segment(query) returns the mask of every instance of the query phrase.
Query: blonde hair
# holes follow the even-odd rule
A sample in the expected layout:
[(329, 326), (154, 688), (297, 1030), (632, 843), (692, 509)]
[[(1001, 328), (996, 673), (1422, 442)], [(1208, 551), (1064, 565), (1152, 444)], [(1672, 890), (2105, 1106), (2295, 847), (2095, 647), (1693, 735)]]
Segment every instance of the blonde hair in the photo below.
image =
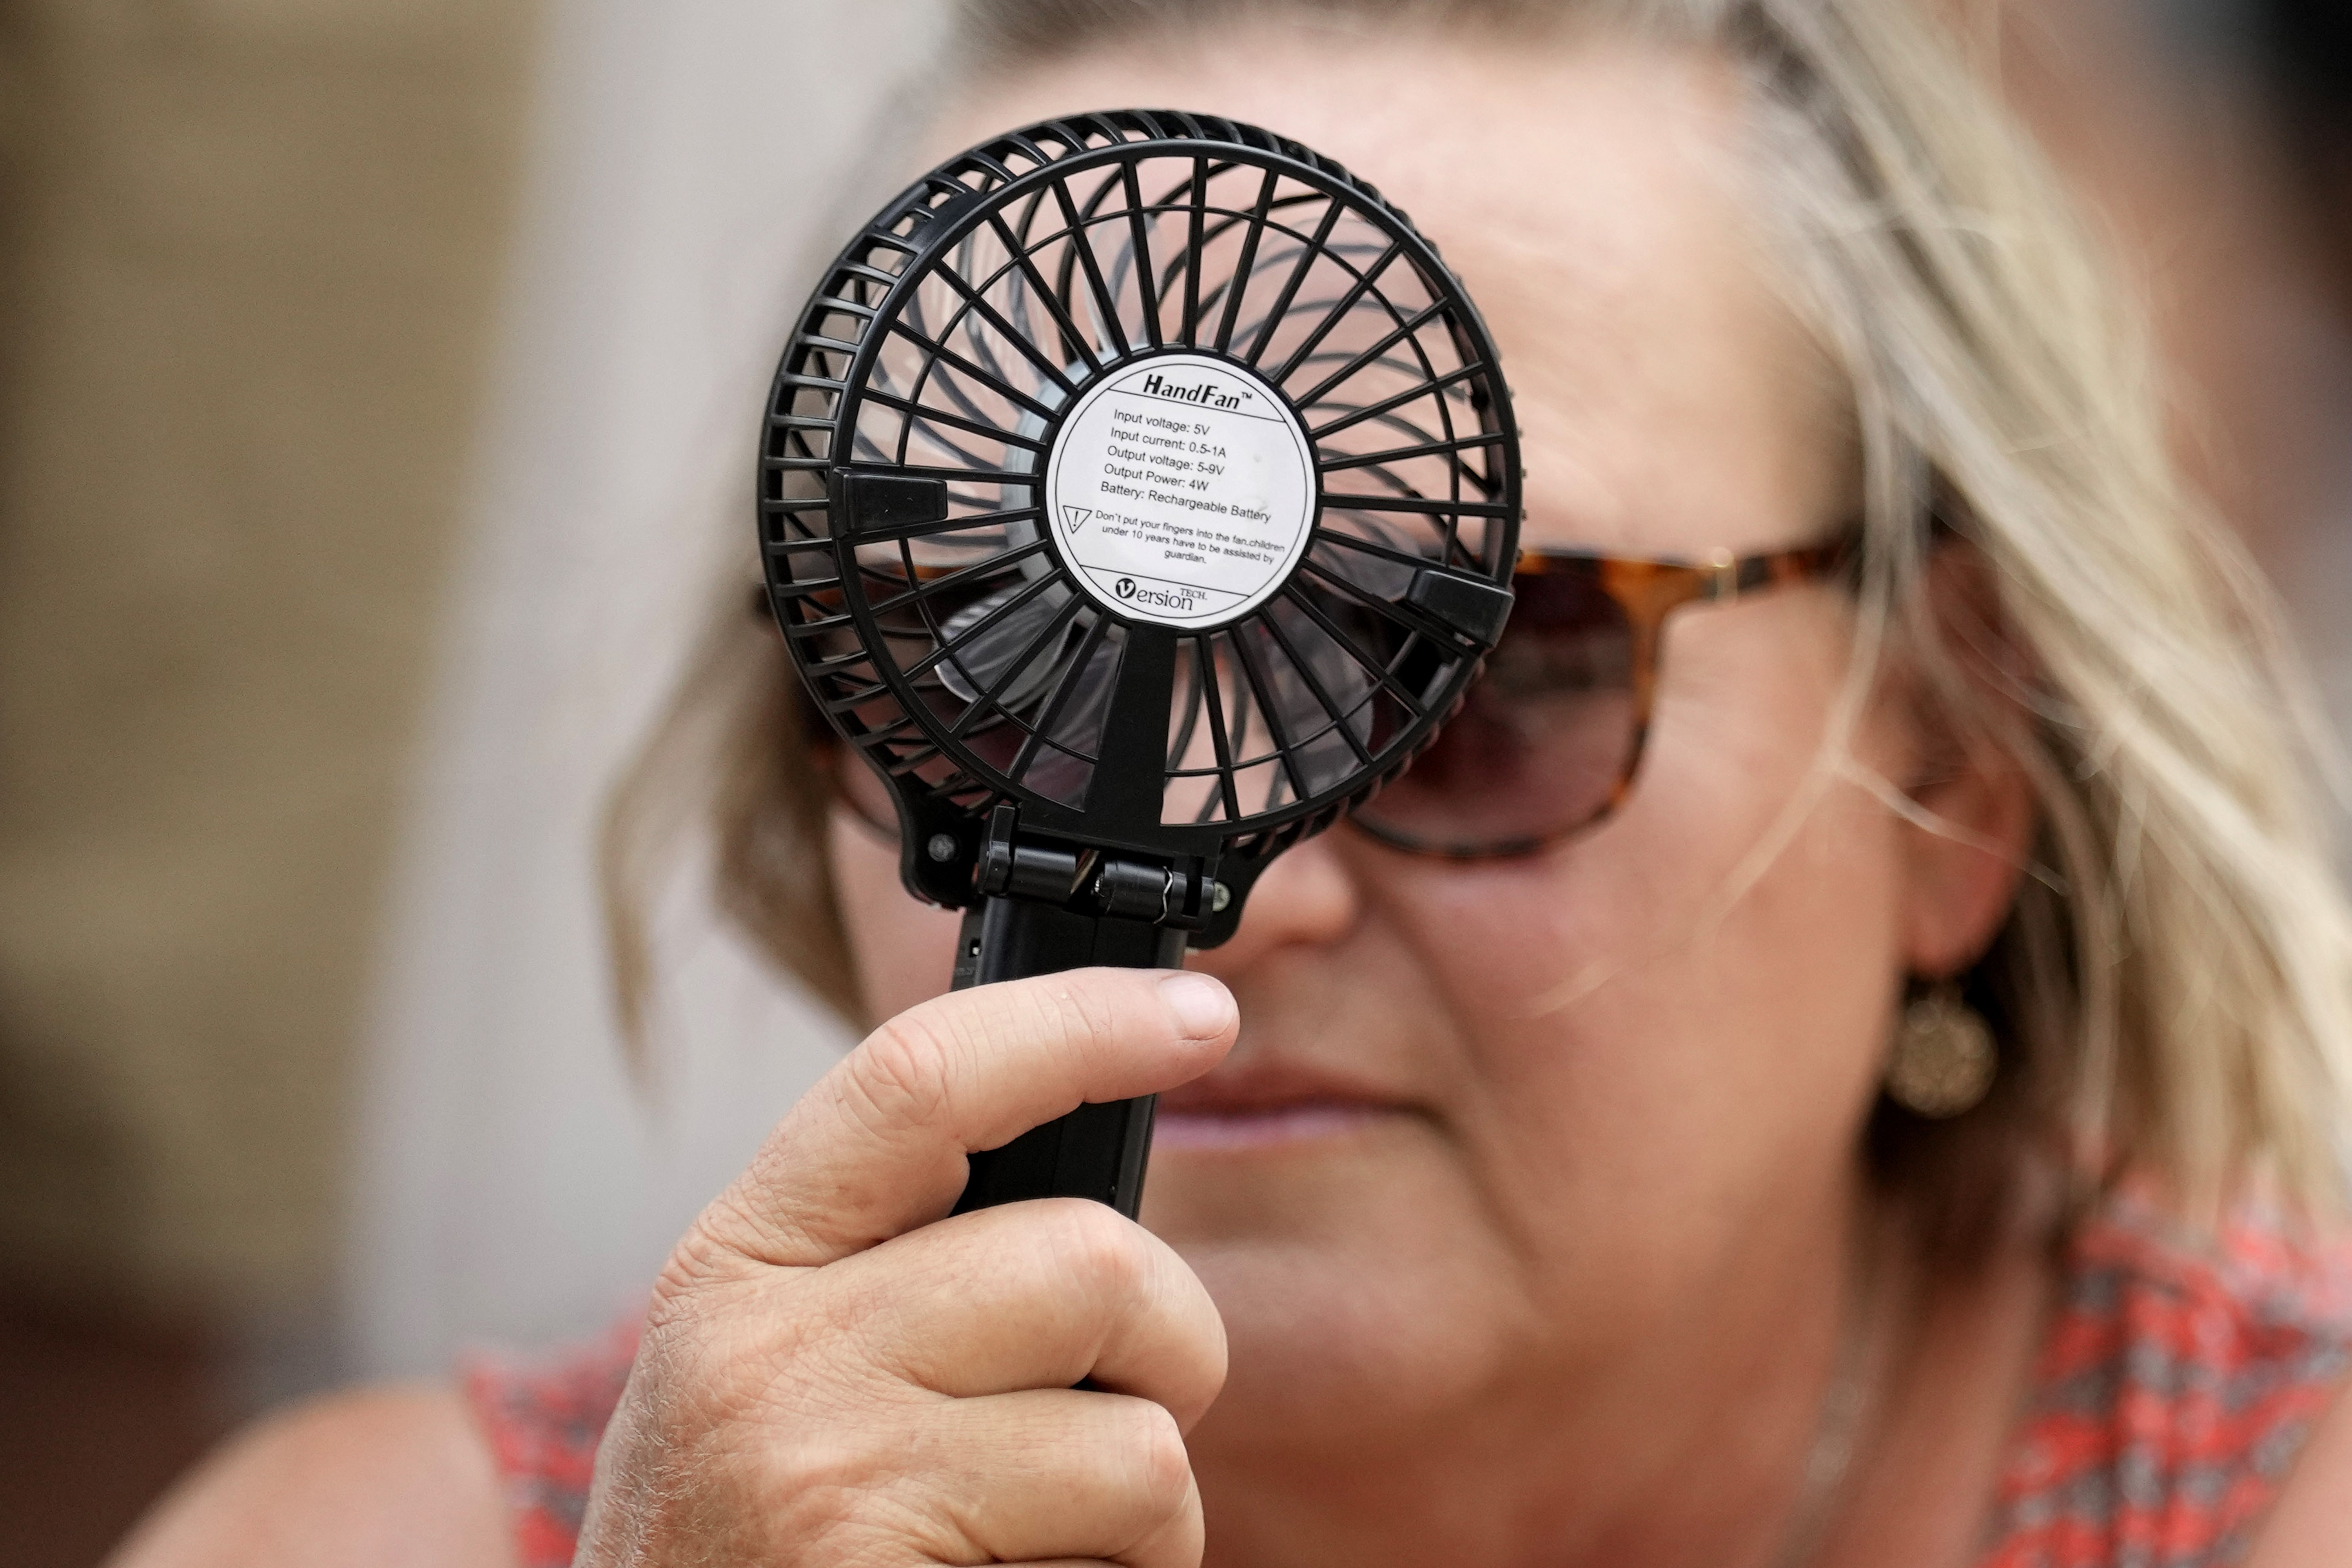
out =
[[(2260, 576), (2176, 471), (2143, 336), (2033, 151), (1946, 37), (1898, 0), (977, 0), (964, 7), (963, 58), (1000, 68), (1101, 47), (1140, 32), (1286, 13), (1526, 32), (1593, 28), (1716, 52), (1742, 76), (1760, 208), (1786, 242), (1791, 295), (1849, 384), (1865, 502), (1855, 701), (1889, 650), (1921, 670), (1964, 742), (2000, 747), (2027, 771), (2042, 814), (2035, 868), (1969, 985), (2001, 1033), (2002, 1076), (1991, 1100), (1949, 1124), (1930, 1124), (1883, 1106), (1869, 1132), (1875, 1167), (1950, 1224), (1981, 1229), (2036, 1152), (2052, 1154), (2086, 1194), (2126, 1173), (2159, 1183), (2193, 1212), (2208, 1212), (2253, 1182), (2322, 1212), (2338, 1205), (2352, 1091), (2352, 935), (2311, 784), (2318, 730)], [(846, 1016), (859, 1010), (853, 963), (825, 878), (824, 737), (805, 733), (781, 647), (764, 647), (737, 599), (723, 609), (692, 682), (616, 798), (606, 861), (624, 999), (643, 995), (645, 942), (634, 921), (669, 818), (656, 802), (691, 798), (709, 819), (727, 910)], [(1923, 584), (1939, 530), (1965, 539), (1990, 568), (1993, 624), (1969, 628), (1933, 614)]]

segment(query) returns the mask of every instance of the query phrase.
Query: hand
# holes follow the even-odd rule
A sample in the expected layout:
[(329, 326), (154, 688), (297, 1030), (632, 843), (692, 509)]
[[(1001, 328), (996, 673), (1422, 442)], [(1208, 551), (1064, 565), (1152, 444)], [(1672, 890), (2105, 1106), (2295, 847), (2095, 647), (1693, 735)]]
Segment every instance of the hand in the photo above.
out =
[(1083, 1102), (1114, 1100), (1173, 1088), (1211, 1068), (1233, 1043), (1237, 1014), (1224, 988), (1205, 975), (1095, 969), (962, 991), (913, 1007), (868, 1037), (785, 1116), (746, 1173), (698, 1217), (663, 1269), (631, 1380), (600, 1451), (577, 1563), (596, 1568), (1108, 1562), (1141, 1568), (1193, 1568), (1202, 1556), (1202, 1520), (1183, 1438), (1217, 1394), (1226, 1370), (1223, 1328), (1200, 1280), (1167, 1246), (1103, 1205), (1071, 1198), (1024, 1203), (950, 1217), (971, 1151), (995, 1147)]

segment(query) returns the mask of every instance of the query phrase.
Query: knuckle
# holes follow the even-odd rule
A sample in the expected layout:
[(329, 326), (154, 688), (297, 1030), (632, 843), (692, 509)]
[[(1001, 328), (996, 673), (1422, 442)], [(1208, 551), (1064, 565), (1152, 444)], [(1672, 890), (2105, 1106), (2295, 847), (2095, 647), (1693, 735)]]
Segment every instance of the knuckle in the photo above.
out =
[(1182, 1506), (1190, 1490), (1192, 1477), (1188, 1448), (1175, 1416), (1163, 1406), (1147, 1400), (1131, 1399), (1119, 1445), (1129, 1474), (1129, 1484), (1149, 1512), (1161, 1519), (1172, 1514)]
[(981, 988), (965, 994), (972, 1017), (988, 1035), (1028, 1038), (1084, 1053), (1098, 1052), (1117, 1038), (1118, 1010), (1106, 994), (1106, 980), (1087, 972), (1076, 972)]
[(948, 1108), (955, 1047), (926, 1009), (918, 1009), (890, 1019), (867, 1037), (847, 1060), (846, 1085), (853, 1111), (872, 1129), (929, 1124), (939, 1120)]
[(835, 1568), (857, 1564), (994, 1561), (975, 1546), (986, 1532), (965, 1516), (969, 1504), (952, 1478), (968, 1472), (972, 1457), (919, 1422), (855, 1420), (845, 1415), (833, 1430), (796, 1438), (767, 1477), (765, 1512), (778, 1521), (782, 1537), (798, 1544), (823, 1548), (811, 1559)]
[(1048, 994), (1057, 1032), (1092, 1055), (1098, 1055), (1114, 1047), (1118, 1037), (1118, 1013), (1098, 986), (1066, 981), (1053, 987)]
[(876, 1457), (867, 1446), (812, 1422), (809, 1427), (775, 1451), (770, 1466), (769, 1487), (788, 1510), (798, 1510), (809, 1523), (845, 1521), (857, 1516), (856, 1501), (869, 1491), (877, 1479)]
[(866, 1445), (804, 1437), (777, 1456), (766, 1479), (761, 1503), (774, 1523), (779, 1538), (813, 1555), (802, 1561), (856, 1561), (861, 1550), (891, 1533), (877, 1502), (887, 1495), (877, 1458)]
[(714, 1275), (707, 1258), (707, 1249), (697, 1235), (690, 1233), (664, 1263), (654, 1282), (648, 1297), (646, 1327), (652, 1333), (685, 1331), (700, 1314)]
[(1105, 1205), (1076, 1199), (1056, 1202), (1051, 1205), (1049, 1240), (1056, 1263), (1092, 1293), (1108, 1302), (1127, 1301), (1146, 1293), (1156, 1273), (1148, 1234)]
[(751, 1228), (751, 1220), (737, 1210), (731, 1191), (716, 1199), (690, 1225), (666, 1260), (655, 1282), (648, 1309), (648, 1322), (659, 1327), (695, 1317), (744, 1281), (748, 1269), (738, 1237)]

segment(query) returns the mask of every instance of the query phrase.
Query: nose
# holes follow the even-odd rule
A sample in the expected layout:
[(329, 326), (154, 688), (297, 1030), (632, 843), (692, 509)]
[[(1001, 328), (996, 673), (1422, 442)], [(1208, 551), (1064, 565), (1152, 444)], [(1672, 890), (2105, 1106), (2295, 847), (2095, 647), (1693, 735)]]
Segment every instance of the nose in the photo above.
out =
[(1356, 872), (1334, 843), (1335, 835), (1326, 834), (1308, 840), (1277, 858), (1255, 884), (1235, 935), (1222, 946), (1196, 956), (1192, 966), (1230, 981), (1273, 952), (1293, 946), (1310, 946), (1336, 941), (1352, 928), (1361, 912), (1362, 898)]

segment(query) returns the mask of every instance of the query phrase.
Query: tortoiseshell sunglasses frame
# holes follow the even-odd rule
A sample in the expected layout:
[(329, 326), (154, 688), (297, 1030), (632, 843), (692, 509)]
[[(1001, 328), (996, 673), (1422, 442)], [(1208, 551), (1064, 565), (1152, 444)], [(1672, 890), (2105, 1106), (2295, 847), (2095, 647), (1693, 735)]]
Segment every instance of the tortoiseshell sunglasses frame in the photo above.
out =
[(1761, 591), (1831, 579), (1847, 569), (1859, 538), (1851, 531), (1825, 542), (1741, 557), (1721, 550), (1704, 559), (1625, 557), (1582, 551), (1523, 551), (1514, 574), (1515, 584), (1576, 571), (1589, 572), (1626, 617), (1632, 638), (1629, 680), (1633, 704), (1633, 736), (1605, 803), (1585, 818), (1545, 833), (1484, 845), (1443, 845), (1380, 826), (1359, 812), (1345, 819), (1358, 831), (1388, 847), (1416, 856), (1458, 860), (1493, 860), (1532, 856), (1597, 826), (1612, 816), (1629, 796), (1638, 775), (1652, 725), (1666, 618), (1676, 610), (1692, 604), (1727, 604)]

